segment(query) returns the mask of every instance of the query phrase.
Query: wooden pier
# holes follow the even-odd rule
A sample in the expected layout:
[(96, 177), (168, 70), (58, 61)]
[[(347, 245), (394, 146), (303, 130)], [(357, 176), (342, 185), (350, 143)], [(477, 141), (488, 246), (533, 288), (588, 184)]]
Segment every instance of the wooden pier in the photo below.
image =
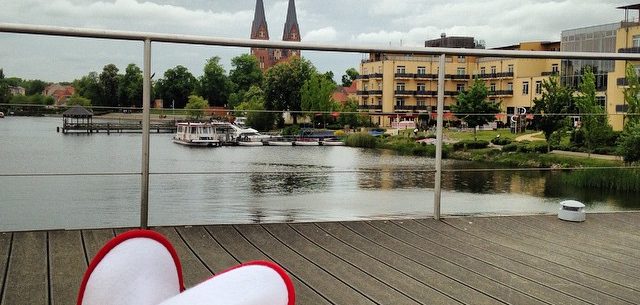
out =
[[(607, 214), (589, 214), (585, 223), (562, 222), (554, 216), (475, 217), (449, 218), (439, 221), (429, 219), (382, 221), (247, 225), (227, 225), (154, 228), (173, 242), (182, 261), (186, 287), (191, 286), (239, 262), (260, 259), (276, 261), (292, 275), (297, 294), (297, 304), (598, 304), (640, 304), (640, 212)], [(104, 229), (100, 230), (20, 232), (0, 234), (0, 305), (74, 304), (81, 277), (91, 259), (105, 242), (126, 229)]]
[[(102, 132), (107, 134), (114, 133), (138, 133), (142, 132), (142, 126), (141, 122), (105, 123), (103, 122), (99, 123), (95, 123), (65, 123), (61, 128), (57, 127), (57, 132), (68, 133), (98, 133)], [(150, 123), (150, 132), (163, 133), (176, 133), (176, 127), (175, 122), (161, 122), (159, 123)]]

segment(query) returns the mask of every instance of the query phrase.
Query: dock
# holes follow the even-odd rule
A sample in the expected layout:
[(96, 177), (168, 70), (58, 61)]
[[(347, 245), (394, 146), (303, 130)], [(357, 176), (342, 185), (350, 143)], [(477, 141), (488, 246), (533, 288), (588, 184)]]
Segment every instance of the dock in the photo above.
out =
[[(64, 123), (62, 127), (57, 127), (57, 132), (68, 133), (98, 133), (102, 132), (107, 134), (114, 133), (142, 133), (142, 122), (111, 122), (113, 123), (104, 122), (100, 123)], [(163, 133), (176, 133), (176, 126), (174, 121), (168, 121), (170, 122), (150, 123), (150, 132)]]
[[(419, 219), (377, 221), (166, 227), (153, 228), (171, 240), (181, 259), (184, 272), (185, 286), (190, 287), (238, 263), (253, 260), (271, 260), (283, 266), (292, 277), (297, 295), (297, 304), (601, 304), (640, 304), (640, 212), (616, 213), (588, 214), (586, 222), (580, 223), (565, 222), (552, 215), (487, 217), (454, 217), (441, 220)], [(92, 230), (14, 232), (0, 233), (0, 305), (74, 304), (80, 281), (89, 261), (108, 240), (127, 229), (100, 229)]]

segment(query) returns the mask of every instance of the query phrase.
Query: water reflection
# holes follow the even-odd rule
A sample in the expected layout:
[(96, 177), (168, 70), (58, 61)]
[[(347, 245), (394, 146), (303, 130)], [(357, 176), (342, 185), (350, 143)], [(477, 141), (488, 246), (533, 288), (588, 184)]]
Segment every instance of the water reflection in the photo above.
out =
[(328, 173), (312, 173), (287, 172), (283, 173), (250, 173), (250, 188), (253, 193), (259, 195), (283, 195), (301, 193), (309, 193), (326, 191), (331, 183), (331, 175)]

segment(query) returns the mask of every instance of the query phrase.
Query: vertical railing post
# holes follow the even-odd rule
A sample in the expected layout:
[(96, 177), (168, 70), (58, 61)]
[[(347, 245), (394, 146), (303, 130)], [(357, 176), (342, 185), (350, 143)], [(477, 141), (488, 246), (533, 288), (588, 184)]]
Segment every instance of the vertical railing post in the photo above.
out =
[(148, 210), (149, 188), (149, 164), (150, 124), (150, 110), (151, 88), (151, 41), (148, 37), (144, 42), (143, 84), (143, 97), (142, 140), (142, 162), (141, 193), (140, 226), (140, 227), (144, 229), (148, 228)]
[(445, 79), (445, 54), (441, 54), (439, 59), (438, 84), (437, 107), (437, 118), (436, 141), (436, 162), (435, 166), (436, 170), (435, 176), (434, 195), (434, 210), (433, 215), (434, 219), (439, 220), (440, 218), (441, 195), (442, 179), (442, 160), (443, 138), (443, 123), (444, 101)]

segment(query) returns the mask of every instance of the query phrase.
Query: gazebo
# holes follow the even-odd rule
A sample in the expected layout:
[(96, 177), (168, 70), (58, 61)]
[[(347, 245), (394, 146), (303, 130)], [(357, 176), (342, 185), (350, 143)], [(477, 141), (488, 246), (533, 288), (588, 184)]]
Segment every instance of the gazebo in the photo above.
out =
[(67, 129), (70, 126), (75, 125), (86, 124), (88, 128), (92, 123), (92, 119), (93, 113), (81, 106), (76, 105), (63, 113), (63, 130)]

